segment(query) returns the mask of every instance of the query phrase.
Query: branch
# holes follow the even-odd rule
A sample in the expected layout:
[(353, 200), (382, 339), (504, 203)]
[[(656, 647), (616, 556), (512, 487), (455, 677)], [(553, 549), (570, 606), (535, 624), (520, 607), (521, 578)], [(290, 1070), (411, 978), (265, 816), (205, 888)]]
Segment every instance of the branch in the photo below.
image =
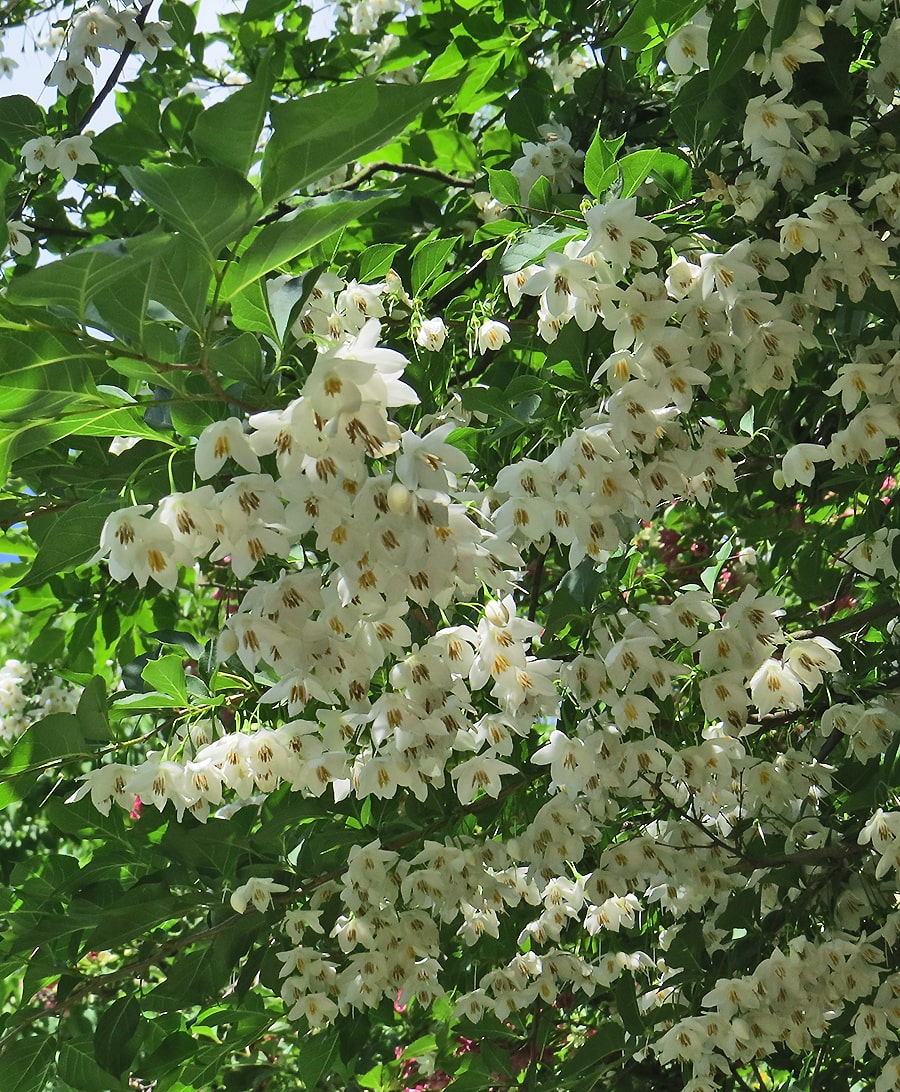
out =
[[(134, 50), (135, 42), (129, 39), (125, 45), (107, 80), (76, 125), (76, 131), (81, 133), (100, 108), (105, 99), (117, 84), (128, 58)], [(152, 5), (153, 0), (149, 0), (141, 9), (135, 19), (135, 23), (139, 28), (143, 28)]]
[(857, 843), (845, 841), (813, 849), (784, 854), (774, 854), (764, 857), (745, 857), (740, 863), (724, 868), (726, 873), (751, 872), (755, 870), (787, 865), (814, 863), (829, 860), (841, 859), (866, 852), (868, 848)]
[(805, 639), (817, 636), (829, 638), (840, 636), (860, 631), (866, 628), (874, 622), (880, 621), (900, 616), (900, 603), (894, 602), (883, 602), (836, 620), (825, 623), (812, 629), (798, 631), (787, 635), (793, 640)]
[(362, 183), (382, 171), (428, 178), (444, 182), (452, 186), (469, 189), (474, 189), (477, 183), (477, 179), (467, 179), (452, 175), (436, 168), (414, 164), (396, 163), (388, 161), (375, 161), (364, 166), (348, 180), (322, 190), (317, 196), (326, 195), (333, 192), (357, 188)]

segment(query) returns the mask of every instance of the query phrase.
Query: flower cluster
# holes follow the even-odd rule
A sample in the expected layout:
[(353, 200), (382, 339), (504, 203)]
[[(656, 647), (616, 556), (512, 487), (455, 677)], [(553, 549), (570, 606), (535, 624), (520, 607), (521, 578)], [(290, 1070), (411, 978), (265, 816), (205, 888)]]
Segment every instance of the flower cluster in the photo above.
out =
[(80, 688), (67, 685), (57, 676), (47, 678), (33, 666), (11, 658), (0, 667), (0, 740), (8, 743), (16, 740), (34, 723), (54, 713), (75, 711), (80, 694)]
[[(593, 337), (590, 405), (486, 481), (458, 443), (459, 402), (409, 428), (399, 424), (418, 402), (403, 353), (382, 343), (382, 320), (412, 313), (415, 344), (434, 353), (452, 336), (442, 318), (426, 318), (393, 272), (375, 286), (322, 272), (292, 329), (311, 365), (287, 405), (208, 425), (194, 450), (196, 488), (117, 511), (106, 520), (99, 549), (113, 579), (176, 588), (181, 566), (214, 565), (240, 590), (217, 638), (217, 657), (250, 681), (258, 707), (232, 725), (191, 717), (142, 762), (107, 764), (85, 774), (70, 800), (89, 796), (100, 811), (142, 803), (212, 822), (281, 790), (327, 800), (448, 800), (461, 816), (535, 786), (543, 796), (502, 835), (477, 828), (390, 845), (362, 834), (340, 869), (298, 891), (272, 877), (251, 876), (226, 895), (234, 911), (283, 916), (282, 997), (290, 1016), (314, 1027), (389, 999), (428, 1006), (447, 992), (445, 934), (486, 955), (469, 990), (454, 1000), (457, 1015), (501, 1018), (565, 992), (588, 998), (628, 974), (640, 986), (639, 1009), (660, 1019), (649, 1045), (660, 1061), (690, 1065), (692, 1092), (714, 1088), (717, 1076), (782, 1050), (809, 1052), (840, 1015), (853, 1022), (852, 1052), (884, 1058), (900, 1021), (890, 952), (900, 931), (895, 899), (900, 819), (885, 806), (838, 841), (831, 819), (845, 788), (830, 761), (835, 751), (864, 766), (896, 747), (900, 716), (888, 697), (836, 702), (825, 685), (851, 658), (838, 640), (792, 629), (787, 600), (757, 575), (736, 591), (711, 572), (627, 599), (590, 605), (590, 626), (565, 656), (547, 648), (537, 609), (520, 595), (528, 558), (551, 556), (584, 573), (622, 557), (662, 511), (710, 509), (721, 492), (736, 493), (745, 435), (734, 435), (715, 407), (744, 408), (795, 385), (798, 361), (831, 337), (839, 299), (859, 303), (870, 288), (889, 294), (900, 211), (900, 160), (885, 154), (855, 197), (819, 195), (754, 238), (752, 226), (779, 186), (790, 201), (849, 148), (818, 103), (790, 101), (798, 66), (820, 62), (822, 15), (807, 7), (793, 36), (754, 61), (762, 93), (749, 99), (739, 156), (744, 167), (732, 183), (713, 175), (709, 200), (734, 209), (744, 236), (726, 245), (638, 214), (638, 198), (609, 198), (586, 209), (583, 224), (503, 282), (510, 305), (536, 300), (536, 334), (550, 345), (570, 322)], [(862, 333), (848, 360), (823, 363), (821, 393), (835, 411), (807, 443), (775, 445), (770, 474), (778, 486), (810, 488), (821, 463), (839, 468), (881, 460), (900, 436), (900, 343)], [(785, 861), (798, 870), (853, 860), (855, 871), (810, 937), (797, 934), (743, 975), (719, 979), (695, 1005), (680, 937), (702, 919), (704, 945), (714, 953), (732, 941), (737, 897), (763, 917), (785, 893), (772, 871)], [(546, 126), (513, 167), (524, 199), (542, 176), (556, 193), (574, 188), (582, 160), (564, 126)], [(894, 528), (851, 537), (839, 561), (867, 575), (896, 576)], [(666, 64), (677, 77), (705, 64), (706, 18), (702, 14), (670, 40)], [(480, 302), (472, 326), (479, 353), (503, 352), (515, 329)], [(723, 541), (719, 558), (754, 565), (754, 549)], [(876, 87), (888, 86), (895, 42), (883, 41)], [(662, 924), (652, 945), (638, 932), (651, 915)], [(358, 16), (371, 22), (397, 6), (370, 4)], [(879, 1088), (894, 1088), (896, 1062), (887, 1057)], [(783, 291), (797, 273), (803, 293)]]
[(66, 180), (71, 180), (75, 175), (79, 166), (84, 164), (97, 165), (99, 161), (91, 146), (91, 138), (86, 135), (78, 135), (55, 141), (52, 137), (42, 136), (30, 140), (23, 145), (22, 152), (26, 171), (31, 174), (38, 174), (45, 170), (57, 169)]
[(101, 63), (101, 50), (106, 49), (120, 54), (129, 43), (131, 48), (150, 62), (154, 61), (159, 50), (171, 48), (174, 43), (169, 35), (170, 23), (145, 21), (137, 8), (126, 2), (120, 9), (105, 0), (96, 0), (90, 7), (76, 16), (69, 32), (64, 53), (54, 65), (46, 81), (48, 85), (57, 87), (61, 95), (70, 95), (80, 83), (91, 87), (94, 81), (88, 64), (97, 69)]
[(527, 202), (532, 188), (540, 177), (548, 178), (553, 193), (572, 191), (576, 182), (581, 182), (581, 169), (585, 154), (572, 148), (572, 133), (566, 126), (550, 122), (537, 127), (544, 143), (526, 142), (522, 149), (523, 154), (511, 167), (512, 172), (519, 182), (523, 204)]

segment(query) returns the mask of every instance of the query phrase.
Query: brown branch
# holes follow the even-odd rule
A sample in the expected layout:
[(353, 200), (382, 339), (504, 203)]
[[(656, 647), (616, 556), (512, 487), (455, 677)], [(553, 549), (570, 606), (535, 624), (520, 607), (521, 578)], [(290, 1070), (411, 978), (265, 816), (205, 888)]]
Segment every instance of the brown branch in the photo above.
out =
[(798, 851), (794, 853), (773, 854), (765, 857), (746, 857), (739, 863), (725, 868), (725, 873), (739, 873), (786, 865), (803, 865), (809, 863), (814, 864), (821, 861), (841, 859), (866, 852), (868, 847), (860, 845), (855, 842), (840, 842), (814, 849)]
[(345, 182), (336, 184), (321, 191), (317, 196), (344, 190), (355, 189), (365, 181), (382, 171), (428, 178), (444, 182), (452, 186), (474, 190), (478, 179), (469, 179), (456, 176), (432, 167), (427, 166), (386, 161), (375, 161), (364, 166)]
[[(134, 50), (135, 42), (130, 38), (123, 48), (107, 80), (76, 125), (76, 131), (81, 133), (100, 108), (105, 99), (117, 84), (128, 58)], [(139, 28), (143, 28), (152, 5), (153, 0), (148, 0), (135, 18), (135, 23)]]
[(828, 638), (843, 636), (847, 634), (861, 631), (873, 623), (900, 616), (900, 602), (882, 602), (863, 610), (813, 628), (792, 633), (788, 635), (794, 641), (818, 636)]

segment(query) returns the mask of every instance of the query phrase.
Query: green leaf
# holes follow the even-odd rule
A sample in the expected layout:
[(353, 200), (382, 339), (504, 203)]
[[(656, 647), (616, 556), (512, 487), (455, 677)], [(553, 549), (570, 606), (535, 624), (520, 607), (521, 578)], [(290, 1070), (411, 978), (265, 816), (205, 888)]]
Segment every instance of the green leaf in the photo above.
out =
[(551, 249), (560, 249), (565, 242), (582, 233), (572, 229), (559, 230), (547, 227), (539, 227), (525, 233), (505, 251), (500, 261), (500, 272), (504, 275), (515, 272), (538, 260)]
[(94, 676), (83, 690), (76, 709), (76, 715), (87, 743), (98, 744), (110, 739), (106, 681), (100, 676)]
[(616, 164), (616, 158), (625, 140), (625, 135), (609, 140), (601, 139), (598, 129), (585, 156), (584, 169), (584, 184), (591, 196), (598, 197), (612, 185), (618, 177), (619, 170)]
[(0, 97), (0, 138), (15, 149), (30, 140), (43, 134), (45, 126), (45, 113), (30, 96), (16, 95)]
[(122, 241), (116, 240), (83, 250), (33, 270), (13, 280), (8, 291), (8, 300), (14, 304), (49, 307), (58, 313), (63, 312), (80, 322), (96, 326), (105, 303), (121, 320), (124, 294), (128, 288), (138, 288), (137, 302), (129, 291), (128, 327), (133, 329), (139, 326), (144, 313), (142, 288), (144, 281), (145, 267), (152, 257), (152, 244), (145, 242), (139, 254), (131, 252)]
[(633, 196), (649, 176), (666, 178), (678, 177), (683, 180), (686, 173), (689, 184), (690, 174), (689, 167), (681, 157), (668, 152), (654, 149), (638, 151), (630, 154), (619, 161), (618, 166), (622, 173), (623, 183), (621, 197), (626, 198)]
[(437, 239), (426, 241), (419, 245), (414, 252), (411, 273), (412, 296), (420, 297), (422, 293), (444, 269), (453, 251), (458, 244), (460, 237), (456, 236), (450, 239)]
[(339, 1057), (339, 1039), (335, 1032), (326, 1032), (305, 1038), (295, 1060), (297, 1073), (304, 1086), (311, 1089), (318, 1087), (319, 1083)]
[(797, 27), (803, 5), (803, 0), (779, 0), (771, 30), (771, 50), (776, 49), (792, 36)]
[[(4, 426), (0, 418), (0, 480), (6, 481), (15, 460), (48, 445), (54, 441), (71, 435), (94, 436), (139, 436), (168, 443), (172, 442), (142, 420), (143, 406), (133, 408), (107, 407), (88, 410), (76, 410), (55, 420), (29, 422), (22, 424)], [(73, 392), (69, 397), (70, 404), (78, 405)], [(0, 398), (3, 398), (3, 387), (0, 381)]]
[[(187, 236), (180, 235), (169, 235), (165, 246), (156, 250), (151, 267), (147, 294), (149, 299), (159, 304), (178, 319), (198, 332), (203, 329), (212, 277), (212, 271), (204, 255)], [(138, 247), (129, 244), (129, 250), (139, 253)]]
[(205, 948), (184, 954), (168, 969), (165, 980), (142, 998), (144, 1008), (152, 1012), (160, 1012), (183, 1009), (191, 1005), (200, 1004), (218, 993), (227, 973)]
[(625, 23), (607, 45), (623, 47), (635, 53), (661, 44), (696, 12), (705, 5), (705, 0), (637, 0)]
[(34, 520), (31, 527), (40, 531), (40, 546), (30, 570), (19, 582), (24, 586), (37, 586), (59, 573), (70, 571), (87, 562), (99, 549), (100, 533), (107, 516), (121, 505), (119, 498), (101, 495), (75, 504), (57, 513)]
[(708, 41), (709, 63), (709, 90), (710, 94), (741, 70), (750, 56), (762, 46), (768, 27), (760, 11), (747, 9), (736, 14), (733, 8), (724, 4), (713, 17), (710, 26)]
[(174, 895), (165, 884), (158, 883), (138, 883), (108, 906), (91, 908), (90, 914), (91, 924), (96, 923), (96, 927), (86, 938), (83, 945), (85, 950), (113, 950), (122, 943), (147, 934), (153, 929), (170, 921), (176, 921), (193, 912), (195, 899), (184, 894)]
[(63, 1042), (60, 1047), (58, 1066), (58, 1076), (74, 1089), (84, 1092), (113, 1092), (113, 1089), (125, 1087), (121, 1082), (111, 1079), (110, 1074), (98, 1065), (95, 1059), (93, 1041), (86, 1036), (77, 1039)]
[(22, 798), (27, 792), (35, 779), (34, 771), (51, 763), (56, 759), (85, 753), (86, 747), (80, 725), (75, 715), (67, 713), (57, 713), (31, 725), (17, 741), (0, 765), (0, 809)]
[(625, 1029), (631, 1035), (640, 1036), (644, 1029), (637, 1003), (635, 981), (632, 975), (627, 972), (623, 972), (618, 979), (614, 991), (615, 1000), (619, 1015)]
[(378, 243), (366, 248), (359, 260), (358, 280), (364, 283), (370, 283), (377, 280), (385, 275), (391, 267), (395, 255), (403, 248), (403, 244)]
[(249, 84), (232, 93), (225, 101), (217, 103), (206, 110), (199, 116), (191, 132), (191, 140), (197, 152), (218, 164), (246, 175), (256, 157), (259, 138), (269, 107), (275, 76), (271, 50), (259, 65), (255, 79)]
[(3, 1082), (4, 1092), (42, 1092), (47, 1087), (53, 1070), (56, 1053), (56, 1044), (44, 1035), (27, 1035), (12, 1041), (0, 1054), (0, 1064), (3, 1070)]
[(295, 211), (284, 216), (276, 223), (263, 227), (240, 257), (240, 261), (231, 265), (223, 282), (222, 295), (228, 301), (240, 293), (251, 283), (270, 271), (280, 268), (345, 226), (356, 221), (386, 200), (398, 196), (398, 191), (365, 191), (358, 193), (335, 193), (303, 201)]
[(176, 699), (181, 705), (189, 705), (182, 655), (173, 654), (149, 661), (143, 669), (142, 676), (147, 683), (155, 690)]
[(246, 331), (263, 333), (273, 341), (280, 340), (270, 314), (262, 281), (255, 281), (248, 285), (231, 299), (231, 316), (233, 325), (239, 329)]
[(239, 174), (231, 169), (160, 164), (147, 167), (123, 167), (121, 172), (132, 186), (153, 206), (168, 226), (181, 232), (194, 243), (212, 267), (225, 245), (239, 241), (260, 215), (260, 203), (255, 189)]
[(209, 363), (212, 370), (225, 378), (249, 384), (257, 388), (261, 387), (263, 379), (262, 372), (262, 354), (259, 341), (252, 333), (245, 332), (217, 343), (209, 353)]
[(487, 172), (490, 193), (497, 201), (506, 206), (514, 206), (521, 204), (521, 192), (518, 180), (509, 170), (501, 169), (492, 169)]
[(369, 77), (297, 100), (272, 106), (271, 115), (274, 132), (267, 145), (262, 166), (262, 195), (267, 207), (349, 163), (383, 147), (391, 138), (401, 132), (438, 98), (447, 94), (458, 85), (454, 79), (408, 85), (379, 83)]

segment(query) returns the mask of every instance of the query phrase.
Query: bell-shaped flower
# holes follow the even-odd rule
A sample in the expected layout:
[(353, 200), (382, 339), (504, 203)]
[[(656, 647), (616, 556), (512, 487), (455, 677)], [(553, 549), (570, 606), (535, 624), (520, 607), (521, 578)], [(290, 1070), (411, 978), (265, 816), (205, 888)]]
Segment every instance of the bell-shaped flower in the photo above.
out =
[(273, 894), (285, 892), (289, 888), (285, 885), (275, 882), (270, 878), (252, 878), (246, 883), (238, 887), (231, 895), (229, 900), (232, 907), (237, 914), (243, 914), (251, 906), (259, 912), (265, 911), (271, 904)]
[(114, 512), (108, 517), (101, 532), (100, 549), (93, 560), (108, 556), (109, 572), (113, 579), (121, 582), (133, 574), (140, 587), (144, 587), (150, 577), (162, 586), (170, 590), (175, 587), (178, 577), (176, 562), (185, 559), (179, 555), (171, 530), (158, 520), (146, 518), (145, 513), (151, 509), (152, 505), (137, 505)]
[(195, 451), (195, 465), (198, 476), (204, 481), (212, 477), (222, 468), (227, 458), (233, 459), (245, 470), (251, 473), (258, 473), (260, 468), (258, 457), (251, 447), (249, 440), (239, 419), (233, 417), (225, 420), (215, 422), (205, 428), (199, 437)]

